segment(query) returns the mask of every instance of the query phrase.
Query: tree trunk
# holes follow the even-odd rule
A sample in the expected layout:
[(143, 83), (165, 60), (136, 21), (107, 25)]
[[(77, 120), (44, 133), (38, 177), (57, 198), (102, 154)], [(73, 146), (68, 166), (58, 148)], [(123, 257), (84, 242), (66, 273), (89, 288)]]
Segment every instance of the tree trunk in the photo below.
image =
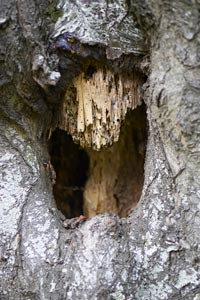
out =
[(0, 175), (0, 300), (50, 299), (54, 300), (73, 299), (123, 299), (132, 300), (189, 299), (200, 300), (200, 210), (199, 197), (200, 167), (199, 144), (200, 124), (198, 116), (200, 110), (199, 103), (200, 78), (199, 67), (199, 18), (200, 4), (196, 1), (121, 0), (115, 1), (94, 1), (86, 0), (66, 1), (9, 0), (0, 2)]

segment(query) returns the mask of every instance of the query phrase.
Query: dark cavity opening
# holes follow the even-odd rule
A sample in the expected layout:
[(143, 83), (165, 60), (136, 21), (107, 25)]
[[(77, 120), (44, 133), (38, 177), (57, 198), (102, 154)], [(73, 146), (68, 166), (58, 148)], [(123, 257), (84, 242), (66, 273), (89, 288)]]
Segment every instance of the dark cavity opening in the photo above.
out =
[(50, 140), (49, 145), (49, 150), (51, 158), (51, 162), (53, 166), (56, 173), (56, 183), (53, 188), (54, 195), (57, 207), (65, 216), (67, 218), (73, 218), (83, 214), (83, 197), (84, 187), (88, 177), (89, 159), (87, 153), (76, 144), (72, 140), (71, 136), (68, 135), (64, 130), (56, 129), (53, 133)]
[(89, 65), (86, 70), (85, 73), (85, 78), (88, 79), (92, 77), (94, 73), (98, 72), (97, 71), (97, 70), (96, 66), (90, 65)]
[(146, 108), (144, 104), (132, 111), (128, 112), (126, 117), (121, 127), (121, 131), (119, 141), (112, 146), (108, 148), (96, 151), (87, 148), (87, 152), (78, 145), (73, 142), (71, 137), (64, 130), (56, 129), (52, 135), (49, 144), (49, 150), (51, 157), (51, 161), (56, 173), (56, 183), (53, 188), (55, 200), (58, 208), (67, 218), (72, 218), (77, 217), (83, 214), (88, 217), (108, 212), (116, 214), (122, 217), (126, 217), (132, 208), (136, 206), (140, 198), (142, 191), (144, 179), (144, 168), (147, 137), (147, 125)]

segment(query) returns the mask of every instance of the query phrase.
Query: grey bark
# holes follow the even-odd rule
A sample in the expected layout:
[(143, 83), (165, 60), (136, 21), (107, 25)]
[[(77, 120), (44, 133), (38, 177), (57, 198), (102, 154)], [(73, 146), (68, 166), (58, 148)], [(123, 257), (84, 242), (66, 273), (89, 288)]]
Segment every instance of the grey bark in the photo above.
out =
[[(43, 299), (61, 300), (66, 299), (127, 299), (132, 300), (189, 299), (196, 300), (200, 299), (200, 237), (199, 233), (200, 219), (200, 173), (199, 138), (200, 130), (199, 115), (200, 67), (199, 46), (199, 18), (200, 4), (196, 1), (157, 1), (151, 0), (141, 1), (68, 1), (64, 4), (58, 3), (64, 11), (62, 23), (58, 18), (55, 27), (49, 15), (49, 7), (53, 4), (46, 1), (17, 1), (7, 0), (0, 3), (0, 134), (0, 175), (0, 299)], [(72, 70), (66, 70), (66, 74), (60, 74), (57, 68), (58, 57), (51, 53), (49, 41), (61, 32), (63, 25), (67, 31), (75, 32), (82, 42), (88, 44), (100, 44), (106, 48), (107, 58), (116, 58), (123, 54), (132, 54), (142, 58), (137, 66), (149, 76), (144, 88), (148, 115), (149, 132), (145, 166), (145, 180), (141, 198), (137, 206), (127, 218), (120, 219), (116, 216), (107, 214), (96, 216), (86, 221), (78, 229), (65, 229), (54, 204), (49, 169), (45, 167), (49, 157), (47, 151), (46, 130), (52, 126), (52, 118), (59, 106), (62, 88), (57, 81), (65, 76), (65, 85), (74, 74)]]

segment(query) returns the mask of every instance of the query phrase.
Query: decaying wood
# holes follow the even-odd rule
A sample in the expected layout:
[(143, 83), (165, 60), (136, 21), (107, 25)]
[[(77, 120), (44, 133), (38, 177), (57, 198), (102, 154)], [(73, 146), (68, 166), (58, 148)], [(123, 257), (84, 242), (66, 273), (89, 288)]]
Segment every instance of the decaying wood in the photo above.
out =
[(88, 149), (87, 152), (90, 160), (89, 177), (86, 183), (84, 194), (84, 214), (89, 217), (90, 217), (107, 212), (114, 213), (122, 217), (127, 216), (131, 209), (135, 207), (141, 195), (144, 178), (144, 164), (146, 148), (146, 116), (144, 107), (138, 107), (135, 111), (129, 113), (120, 131), (119, 141), (115, 143), (112, 147), (98, 151)]
[(66, 93), (61, 112), (59, 127), (65, 130), (72, 135), (73, 139), (81, 144), (82, 147), (89, 147), (99, 151), (102, 147), (109, 146), (118, 141), (122, 122), (124, 120), (128, 110), (132, 110), (142, 103), (141, 94), (140, 92), (142, 79), (135, 74), (130, 75), (122, 74), (114, 74), (110, 71), (105, 69), (99, 69), (93, 73), (89, 79), (83, 72), (79, 77), (74, 80), (73, 85)]

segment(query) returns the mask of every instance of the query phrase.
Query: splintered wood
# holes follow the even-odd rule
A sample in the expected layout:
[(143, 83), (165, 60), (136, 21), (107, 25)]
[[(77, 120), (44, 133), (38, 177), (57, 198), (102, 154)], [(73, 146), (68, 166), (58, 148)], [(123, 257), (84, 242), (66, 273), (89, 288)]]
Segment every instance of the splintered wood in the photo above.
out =
[(120, 132), (121, 123), (124, 119), (128, 110), (128, 109), (132, 110), (141, 104), (141, 97), (140, 92), (141, 80), (133, 75), (115, 74), (108, 70), (101, 70), (99, 69), (89, 77), (83, 73), (73, 82), (73, 86), (66, 92), (65, 99), (63, 103), (63, 108), (61, 113), (59, 127), (65, 130), (72, 135), (74, 141), (79, 142), (82, 147), (87, 147), (92, 148), (99, 151), (102, 147), (109, 146), (118, 141)]

